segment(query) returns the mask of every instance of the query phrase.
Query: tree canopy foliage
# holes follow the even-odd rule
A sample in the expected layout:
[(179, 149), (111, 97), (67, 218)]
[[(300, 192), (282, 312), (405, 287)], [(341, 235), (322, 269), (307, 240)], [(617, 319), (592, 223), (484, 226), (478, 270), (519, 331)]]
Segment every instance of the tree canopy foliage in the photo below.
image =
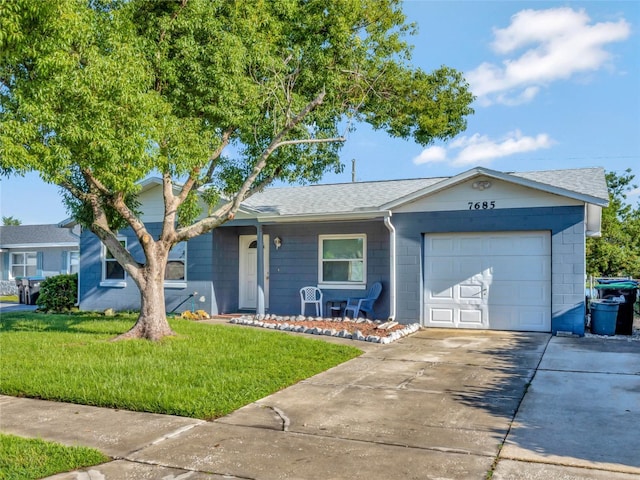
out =
[(602, 238), (587, 238), (587, 274), (599, 277), (625, 277), (640, 278), (640, 204), (633, 206), (627, 202), (627, 192), (639, 188), (632, 183), (635, 177), (630, 168), (623, 173), (607, 172), (606, 177), (609, 193), (609, 206), (602, 210)]
[[(275, 0), (271, 1), (189, 0), (0, 0), (0, 174), (21, 174), (35, 169), (46, 182), (59, 185), (74, 216), (100, 238), (142, 290), (143, 306), (149, 281), (155, 283), (171, 246), (208, 231), (233, 217), (242, 200), (276, 180), (288, 182), (315, 182), (327, 171), (342, 169), (338, 153), (350, 130), (364, 121), (394, 137), (412, 139), (421, 144), (449, 139), (465, 129), (473, 97), (461, 73), (445, 66), (428, 73), (410, 65), (411, 48), (406, 39), (415, 29), (406, 22), (398, 0)], [(162, 175), (165, 215), (161, 235), (153, 239), (140, 219), (136, 199), (140, 180), (152, 174)], [(125, 225), (132, 228), (143, 247), (147, 263), (139, 265), (119, 243), (114, 232)], [(209, 205), (205, 214), (199, 210), (195, 192)]]
[(18, 219), (12, 216), (2, 216), (2, 225), (5, 226), (18, 226), (22, 224), (21, 220)]

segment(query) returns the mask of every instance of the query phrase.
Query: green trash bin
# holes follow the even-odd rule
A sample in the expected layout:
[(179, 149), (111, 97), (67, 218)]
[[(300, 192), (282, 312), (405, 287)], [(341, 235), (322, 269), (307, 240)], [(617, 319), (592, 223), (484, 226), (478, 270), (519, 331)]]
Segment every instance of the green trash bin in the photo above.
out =
[(618, 300), (620, 303), (618, 309), (616, 325), (616, 334), (627, 335), (632, 335), (633, 332), (634, 304), (636, 300), (638, 285), (638, 281), (633, 280), (605, 279), (598, 279), (599, 284), (595, 287), (598, 292), (598, 298), (605, 300)]
[(612, 336), (616, 334), (616, 323), (619, 307), (619, 303), (614, 301), (599, 300), (591, 302), (591, 332), (594, 334)]

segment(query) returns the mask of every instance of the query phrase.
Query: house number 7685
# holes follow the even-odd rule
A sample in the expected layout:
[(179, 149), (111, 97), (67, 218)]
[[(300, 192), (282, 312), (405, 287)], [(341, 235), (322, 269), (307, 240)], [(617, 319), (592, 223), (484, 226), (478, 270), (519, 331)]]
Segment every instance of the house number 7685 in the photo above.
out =
[(472, 201), (468, 202), (469, 208), (469, 210), (478, 210), (495, 209), (495, 201), (472, 202), (470, 202)]

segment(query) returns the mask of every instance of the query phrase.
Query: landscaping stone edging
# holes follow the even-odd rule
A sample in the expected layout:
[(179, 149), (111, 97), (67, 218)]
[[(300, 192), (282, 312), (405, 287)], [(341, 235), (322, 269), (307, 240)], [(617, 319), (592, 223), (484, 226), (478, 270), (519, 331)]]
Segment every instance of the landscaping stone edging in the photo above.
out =
[(420, 329), (420, 325), (417, 323), (407, 325), (401, 329), (389, 332), (387, 336), (367, 335), (363, 335), (357, 328), (354, 332), (350, 332), (343, 328), (330, 329), (317, 327), (308, 327), (300, 325), (296, 325), (288, 322), (311, 322), (315, 321), (330, 322), (341, 324), (347, 322), (351, 324), (383, 324), (383, 322), (370, 320), (362, 318), (357, 319), (339, 318), (328, 318), (297, 316), (253, 315), (247, 315), (230, 319), (229, 323), (253, 326), (278, 330), (310, 334), (331, 336), (348, 339), (384, 344), (388, 344), (410, 334), (414, 333)]

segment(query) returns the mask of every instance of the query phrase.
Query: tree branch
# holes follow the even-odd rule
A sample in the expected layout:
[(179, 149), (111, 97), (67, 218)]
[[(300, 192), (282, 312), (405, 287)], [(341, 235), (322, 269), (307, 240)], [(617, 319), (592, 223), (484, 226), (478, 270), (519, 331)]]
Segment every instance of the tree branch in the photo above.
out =
[(176, 231), (176, 241), (184, 241), (211, 230), (228, 220), (232, 220), (242, 201), (249, 196), (270, 183), (276, 177), (273, 175), (254, 186), (255, 181), (266, 165), (268, 159), (277, 148), (287, 145), (309, 143), (323, 143), (345, 141), (344, 137), (324, 139), (283, 140), (283, 138), (315, 108), (321, 104), (327, 92), (322, 91), (297, 115), (288, 123), (263, 152), (252, 171), (234, 197), (212, 214), (188, 227)]
[(288, 140), (280, 142), (275, 146), (276, 149), (280, 147), (288, 145), (305, 144), (328, 143), (340, 142), (344, 142), (347, 140), (343, 135), (339, 137), (328, 138), (320, 139), (308, 139)]
[[(92, 174), (90, 169), (85, 168), (81, 170), (83, 175), (90, 187), (95, 189), (99, 192), (100, 196), (104, 202), (114, 208), (133, 229), (144, 248), (151, 238), (143, 222), (142, 223), (126, 204), (122, 192), (115, 194), (110, 190)], [(109, 232), (108, 222), (106, 219), (106, 215), (102, 209), (100, 209), (106, 223), (104, 225)], [(98, 218), (95, 208), (94, 209), (94, 216)], [(96, 201), (98, 196), (96, 193)]]
[(220, 145), (212, 154), (209, 159), (210, 164), (208, 170), (206, 174), (202, 179), (202, 183), (210, 183), (215, 169), (217, 165), (217, 161), (225, 147), (229, 144), (232, 133), (235, 131), (235, 127), (229, 127), (222, 133), (222, 141)]
[(241, 203), (246, 197), (247, 193), (259, 175), (266, 165), (268, 159), (275, 150), (285, 142), (283, 138), (297, 125), (314, 109), (322, 103), (327, 92), (323, 90), (297, 115), (290, 121), (285, 126), (282, 130), (272, 141), (269, 146), (265, 149), (254, 167), (252, 172), (245, 180), (238, 192), (232, 200), (232, 204), (231, 213), (236, 212)]

